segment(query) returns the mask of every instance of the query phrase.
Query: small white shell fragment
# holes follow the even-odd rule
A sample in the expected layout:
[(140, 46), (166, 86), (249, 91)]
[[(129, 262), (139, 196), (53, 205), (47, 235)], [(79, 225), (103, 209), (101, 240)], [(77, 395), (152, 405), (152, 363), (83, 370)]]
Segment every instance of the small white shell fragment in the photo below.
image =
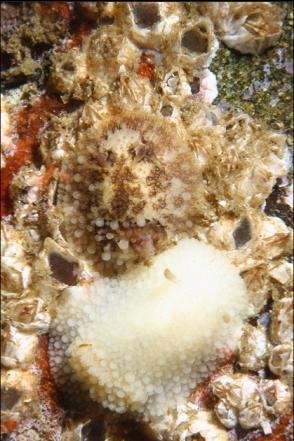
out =
[(272, 430), (270, 422), (266, 420), (265, 420), (260, 423), (262, 424), (260, 424), (264, 434), (267, 435), (271, 434), (272, 432)]
[(207, 103), (211, 104), (215, 99), (218, 95), (217, 81), (216, 78), (215, 74), (210, 71), (207, 69), (201, 74), (200, 81), (200, 88), (199, 92), (195, 94), (195, 98), (198, 100), (202, 100)]
[(285, 284), (292, 281), (293, 279), (293, 265), (286, 261), (284, 261), (278, 264), (279, 265), (272, 264), (270, 270), (269, 268), (269, 272), (270, 276), (282, 284)]

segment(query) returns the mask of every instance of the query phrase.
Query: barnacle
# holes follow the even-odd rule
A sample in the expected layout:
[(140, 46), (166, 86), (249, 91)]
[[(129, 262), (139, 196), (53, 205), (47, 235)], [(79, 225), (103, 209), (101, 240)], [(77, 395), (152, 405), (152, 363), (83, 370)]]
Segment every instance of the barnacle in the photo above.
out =
[(281, 21), (282, 19), (280, 7), (268, 2), (208, 2), (197, 2), (195, 7), (202, 13), (210, 18), (214, 24), (217, 33), (222, 41), (229, 47), (237, 50), (242, 53), (259, 54), (269, 47), (275, 44), (281, 33)]
[(183, 441), (189, 437), (201, 436), (206, 441), (229, 441), (229, 436), (227, 432), (221, 425), (211, 411), (207, 411), (199, 410), (197, 406), (191, 400), (186, 404), (178, 406), (174, 426), (174, 438)]
[(265, 365), (268, 349), (268, 344), (266, 335), (264, 329), (260, 329), (252, 326), (248, 324), (245, 328), (242, 335), (240, 343), (239, 354), (239, 362), (243, 369), (248, 370), (257, 371), (264, 367)]
[[(292, 352), (291, 303), (292, 272), (288, 258), (292, 243), (291, 229), (280, 217), (268, 216), (267, 203), (274, 186), (287, 185), (284, 200), (288, 205), (291, 192), (287, 178), (289, 158), (284, 133), (271, 130), (223, 101), (214, 105), (220, 75), (210, 67), (220, 41), (244, 53), (257, 54), (274, 44), (281, 32), (281, 9), (272, 3), (160, 2), (48, 2), (23, 7), (24, 17), (29, 10), (27, 29), (23, 20), (19, 31), (13, 20), (16, 6), (12, 6), (13, 37), (5, 29), (4, 70), (5, 85), (34, 80), (32, 75), (41, 64), (39, 80), (7, 92), (2, 97), (1, 181), (2, 255), (3, 379), (6, 391), (16, 388), (20, 402), (5, 410), (4, 429), (17, 439), (63, 439), (88, 437), (93, 415), (104, 418), (103, 436), (109, 440), (128, 439), (128, 433), (119, 429), (129, 417), (134, 428), (145, 419), (157, 438), (183, 441), (195, 436), (208, 441), (228, 440), (239, 428), (270, 434), (278, 417), (289, 414)], [(63, 427), (52, 374), (65, 407), (70, 405), (74, 414), (81, 408), (86, 425), (67, 419)], [(31, 395), (29, 413), (23, 403)], [(269, 369), (278, 379), (269, 379)]]
[[(235, 427), (238, 423), (245, 429), (257, 427), (261, 426), (265, 434), (271, 433), (270, 421), (273, 415), (280, 415), (289, 404), (291, 397), (290, 389), (278, 380), (264, 380), (259, 383), (254, 377), (250, 378), (243, 374), (234, 374), (233, 376), (227, 375), (223, 375), (216, 378), (213, 382), (213, 389), (215, 394), (219, 400), (215, 407), (215, 411), (218, 418), (226, 427), (231, 428)], [(276, 403), (280, 397), (280, 406)]]
[(282, 414), (286, 409), (288, 404), (291, 397), (288, 387), (278, 380), (271, 380), (267, 381), (263, 381), (260, 385), (262, 393), (262, 397), (266, 410), (274, 415), (277, 414)]
[[(129, 10), (130, 14), (121, 14), (120, 17), (125, 17), (125, 26), (127, 27), (130, 37), (137, 43), (138, 43), (144, 47), (153, 47), (161, 49), (164, 44), (169, 43), (171, 35), (180, 27), (179, 19), (182, 14), (183, 6), (178, 3), (150, 2), (146, 3), (140, 2), (134, 2), (127, 5), (129, 6), (123, 5)], [(119, 7), (123, 7), (121, 3)]]
[(210, 64), (219, 46), (214, 34), (214, 30), (210, 21), (203, 18), (196, 23), (192, 22), (187, 22), (186, 27), (183, 28), (181, 32), (181, 39), (176, 44), (178, 47), (178, 63), (182, 65), (188, 70), (191, 69), (207, 68)]
[(61, 52), (55, 55), (55, 61), (53, 69), (51, 70), (50, 83), (52, 89), (64, 94), (64, 97), (69, 97), (77, 99), (86, 99), (89, 86), (87, 82), (87, 74), (88, 76), (87, 67), (85, 61), (85, 53), (80, 52), (78, 48), (73, 48), (65, 53)]
[(287, 342), (280, 345), (275, 346), (270, 352), (269, 363), (269, 367), (272, 372), (277, 375), (283, 377), (287, 377), (291, 380), (293, 373), (293, 346), (291, 342)]

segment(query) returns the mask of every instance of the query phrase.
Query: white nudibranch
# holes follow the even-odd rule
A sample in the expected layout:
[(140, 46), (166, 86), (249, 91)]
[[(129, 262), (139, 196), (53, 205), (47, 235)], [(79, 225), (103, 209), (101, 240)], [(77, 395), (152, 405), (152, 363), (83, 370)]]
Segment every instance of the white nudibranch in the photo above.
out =
[(212, 371), (226, 350), (235, 350), (241, 334), (243, 322), (250, 312), (245, 285), (237, 270), (223, 253), (212, 246), (200, 242), (195, 239), (183, 239), (176, 245), (156, 256), (150, 266), (139, 265), (135, 269), (116, 278), (98, 278), (93, 283), (67, 288), (62, 295), (50, 330), (49, 349), (52, 370), (58, 387), (75, 388), (74, 382), (86, 389), (92, 399), (107, 408), (120, 413), (131, 411), (141, 413), (148, 419), (164, 414), (167, 409), (175, 406), (187, 397), (194, 387)]

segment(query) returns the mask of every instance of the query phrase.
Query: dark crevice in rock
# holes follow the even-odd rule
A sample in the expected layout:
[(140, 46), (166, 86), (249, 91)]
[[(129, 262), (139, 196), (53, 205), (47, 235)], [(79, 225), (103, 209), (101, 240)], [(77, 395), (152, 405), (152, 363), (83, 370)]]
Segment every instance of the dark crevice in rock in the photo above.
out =
[(237, 249), (241, 248), (244, 245), (251, 239), (251, 228), (249, 220), (246, 218), (244, 218), (236, 229), (233, 233), (233, 237), (235, 242), (235, 245)]
[(78, 271), (79, 265), (75, 262), (71, 262), (59, 254), (54, 252), (49, 255), (49, 262), (50, 268), (52, 272), (52, 276), (57, 280), (62, 283), (64, 283), (70, 286), (77, 285)]
[(13, 407), (19, 400), (21, 395), (19, 391), (16, 389), (12, 387), (13, 388), (7, 388), (3, 387), (2, 389), (1, 387), (1, 411), (9, 410), (13, 408)]
[(94, 421), (87, 424), (82, 428), (82, 441), (103, 441), (105, 438), (105, 426), (103, 420), (97, 420), (99, 421)]
[(283, 198), (285, 194), (285, 188), (280, 188), (277, 184), (273, 190), (271, 194), (267, 199), (264, 211), (269, 216), (278, 217), (284, 221), (287, 226), (293, 228), (293, 212), (290, 206), (284, 203), (283, 202)]

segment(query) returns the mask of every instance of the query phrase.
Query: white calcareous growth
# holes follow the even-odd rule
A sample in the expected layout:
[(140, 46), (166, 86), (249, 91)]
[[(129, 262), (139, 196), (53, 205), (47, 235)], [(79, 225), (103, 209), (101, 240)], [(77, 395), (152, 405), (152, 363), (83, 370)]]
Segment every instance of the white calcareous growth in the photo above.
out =
[(57, 309), (56, 317), (52, 323), (49, 347), (52, 369), (58, 385), (74, 389), (74, 382), (83, 386), (89, 393), (92, 400), (99, 402), (105, 407), (118, 412), (136, 411), (148, 418), (162, 415), (165, 411), (187, 397), (196, 384), (208, 375), (227, 351), (235, 350), (241, 334), (243, 321), (249, 314), (249, 307), (245, 285), (238, 272), (223, 253), (211, 246), (192, 239), (183, 239), (178, 244), (155, 257), (150, 267), (141, 265), (132, 271), (117, 278), (100, 278), (91, 284), (69, 288), (64, 292)]

